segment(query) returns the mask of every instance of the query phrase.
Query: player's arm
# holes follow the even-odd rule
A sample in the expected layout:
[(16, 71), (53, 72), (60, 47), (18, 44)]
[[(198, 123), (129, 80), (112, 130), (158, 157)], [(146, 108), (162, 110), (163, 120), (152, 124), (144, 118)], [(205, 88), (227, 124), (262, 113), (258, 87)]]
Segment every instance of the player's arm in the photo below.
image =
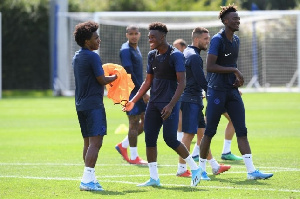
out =
[(234, 73), (238, 71), (238, 69), (234, 67), (226, 67), (216, 64), (216, 63), (218, 56), (217, 56), (213, 54), (208, 54), (207, 57), (207, 72), (216, 73)]
[[(191, 61), (190, 63), (193, 76), (200, 88), (201, 87), (206, 93), (207, 89), (207, 81), (205, 77), (205, 75), (203, 69), (203, 62), (199, 56), (193, 56), (192, 58), (191, 56)], [(202, 67), (199, 67), (200, 66)]]
[(112, 82), (117, 79), (117, 75), (115, 74), (116, 75), (106, 76), (102, 75), (97, 77), (96, 78), (99, 84), (104, 85), (108, 84)]
[(147, 74), (145, 81), (143, 82), (140, 88), (134, 97), (124, 106), (122, 110), (124, 111), (128, 111), (133, 110), (131, 109), (135, 106), (133, 105), (144, 96), (145, 96), (148, 90), (150, 89), (151, 85), (152, 82), (154, 77), (153, 74)]
[(91, 67), (93, 71), (98, 83), (101, 85), (105, 85), (110, 83), (117, 79), (117, 75), (106, 76), (104, 75), (104, 71), (102, 67), (102, 62), (98, 54), (94, 53), (93, 55), (92, 53), (89, 62), (90, 60)]
[(207, 59), (207, 72), (216, 73), (234, 73), (236, 77), (236, 80), (234, 84), (232, 85), (235, 87), (239, 87), (243, 85), (244, 83), (244, 79), (242, 74), (237, 68), (233, 67), (224, 67), (220, 65), (216, 64), (217, 58), (218, 58), (217, 56), (212, 54), (208, 54)]
[(178, 83), (177, 88), (174, 95), (171, 100), (169, 104), (163, 108), (161, 113), (162, 115), (162, 119), (164, 120), (168, 118), (172, 112), (173, 108), (176, 104), (180, 97), (185, 87), (185, 72), (176, 72), (177, 80)]
[(131, 59), (131, 55), (129, 49), (122, 49), (120, 52), (120, 57), (122, 66), (123, 66), (127, 73), (131, 75), (131, 78), (133, 82), (135, 85), (135, 87), (140, 88), (142, 82), (139, 82), (137, 77), (135, 73), (133, 71), (133, 64)]
[(186, 84), (185, 73), (186, 72), (177, 72), (176, 74), (177, 78), (177, 82), (178, 82), (177, 88), (174, 95), (171, 100), (169, 104), (173, 107), (174, 107), (182, 94), (184, 90)]

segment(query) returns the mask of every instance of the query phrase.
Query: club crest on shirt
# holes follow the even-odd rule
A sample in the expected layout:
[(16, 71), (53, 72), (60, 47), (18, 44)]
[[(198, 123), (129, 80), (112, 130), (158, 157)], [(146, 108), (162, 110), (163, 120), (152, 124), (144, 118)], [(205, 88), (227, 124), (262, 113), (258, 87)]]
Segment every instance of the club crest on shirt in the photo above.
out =
[(216, 98), (215, 100), (214, 98), (214, 103), (217, 104), (221, 103), (220, 102), (220, 99)]

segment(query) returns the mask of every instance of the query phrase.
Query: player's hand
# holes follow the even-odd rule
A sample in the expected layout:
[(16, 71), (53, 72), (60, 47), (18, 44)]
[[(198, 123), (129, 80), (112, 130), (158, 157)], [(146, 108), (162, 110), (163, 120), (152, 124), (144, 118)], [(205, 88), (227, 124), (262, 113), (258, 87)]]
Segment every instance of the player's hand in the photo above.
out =
[(147, 104), (150, 98), (151, 97), (147, 94), (146, 93), (143, 97), (143, 100), (145, 104)]
[(237, 69), (235, 73), (234, 73), (236, 77), (235, 83), (232, 85), (237, 88), (243, 86), (244, 82), (244, 79), (242, 73)]
[(161, 112), (161, 116), (163, 120), (165, 120), (171, 115), (173, 107), (169, 104), (163, 108)]
[(134, 106), (135, 103), (130, 101), (124, 105), (122, 109), (122, 111), (126, 112), (127, 110), (127, 112), (132, 110)]

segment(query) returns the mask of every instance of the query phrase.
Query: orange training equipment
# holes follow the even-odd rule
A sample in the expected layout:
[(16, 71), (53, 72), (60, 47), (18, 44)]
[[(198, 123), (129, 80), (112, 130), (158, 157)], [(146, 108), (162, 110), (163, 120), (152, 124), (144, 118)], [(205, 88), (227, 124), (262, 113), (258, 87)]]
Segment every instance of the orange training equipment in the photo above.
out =
[(110, 76), (115, 74), (117, 75), (117, 79), (109, 84), (106, 85), (107, 92), (107, 97), (113, 100), (114, 104), (120, 104), (124, 106), (129, 100), (129, 97), (131, 92), (134, 88), (135, 86), (131, 78), (131, 74), (127, 74), (126, 70), (120, 65), (111, 63), (107, 63), (102, 65), (104, 71), (104, 75), (106, 76)]

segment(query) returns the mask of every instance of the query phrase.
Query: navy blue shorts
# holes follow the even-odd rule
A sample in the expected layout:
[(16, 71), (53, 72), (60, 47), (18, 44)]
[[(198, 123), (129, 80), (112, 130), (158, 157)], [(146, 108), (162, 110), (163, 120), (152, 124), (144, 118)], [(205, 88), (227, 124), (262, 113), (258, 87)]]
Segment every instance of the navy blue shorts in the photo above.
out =
[(216, 134), (217, 129), (221, 116), (224, 112), (226, 110), (231, 119), (236, 132), (237, 137), (247, 136), (247, 130), (245, 122), (245, 111), (244, 104), (238, 89), (229, 89), (225, 91), (221, 91), (208, 88), (207, 93), (207, 99), (206, 122), (206, 126), (205, 135), (212, 137)]
[(107, 126), (106, 115), (104, 105), (103, 108), (98, 109), (94, 109), (82, 111), (77, 111), (78, 118), (83, 138), (96, 136), (101, 135), (106, 135), (107, 131)]
[[(186, 133), (197, 134), (197, 129), (199, 128), (205, 128), (205, 126), (204, 117), (202, 112), (203, 106), (199, 104), (186, 102), (181, 102), (182, 118), (182, 131)], [(198, 127), (200, 122), (201, 126), (202, 127)], [(203, 124), (202, 122), (204, 122), (204, 127), (202, 126)]]
[(165, 120), (164, 121), (161, 117), (161, 113), (162, 109), (169, 103), (156, 103), (150, 102), (147, 106), (145, 114), (144, 126), (145, 138), (146, 146), (149, 147), (156, 147), (157, 145), (157, 141), (160, 130), (163, 125), (163, 136), (164, 140), (167, 144), (167, 145), (173, 149), (176, 149), (180, 144), (180, 143), (177, 139), (177, 130), (179, 118), (179, 102), (177, 102), (172, 111), (171, 115)]

